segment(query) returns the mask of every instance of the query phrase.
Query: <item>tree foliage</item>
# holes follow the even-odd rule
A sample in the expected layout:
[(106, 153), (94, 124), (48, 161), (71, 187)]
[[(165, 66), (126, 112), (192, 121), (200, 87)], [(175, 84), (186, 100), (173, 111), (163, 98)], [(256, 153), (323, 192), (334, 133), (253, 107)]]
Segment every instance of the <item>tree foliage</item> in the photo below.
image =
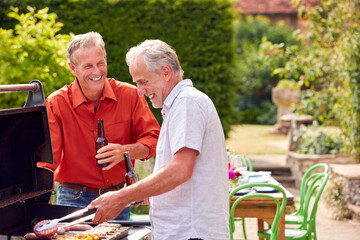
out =
[[(305, 16), (310, 23), (307, 30), (299, 35), (300, 40), (304, 43), (297, 53), (292, 57), (282, 70), (285, 77), (298, 79), (300, 83), (308, 88), (297, 111), (314, 115), (319, 120), (326, 124), (332, 124), (340, 127), (345, 137), (344, 146), (345, 152), (354, 154), (360, 162), (360, 49), (360, 0), (351, 1), (345, 0), (323, 0), (320, 5), (312, 9), (307, 9)], [(302, 1), (295, 1), (302, 6)]]
[[(66, 48), (68, 42), (70, 38), (69, 35), (56, 33), (63, 27), (61, 23), (56, 22), (56, 14), (48, 12), (47, 8), (37, 11), (33, 8), (29, 8), (29, 13), (19, 14), (18, 8), (14, 8), (8, 15), (12, 18), (18, 21), (14, 29), (7, 30), (0, 28), (0, 84), (11, 84), (28, 83), (35, 79), (39, 80), (43, 83), (45, 94), (47, 95), (66, 84), (72, 81), (72, 75), (67, 65)], [(26, 95), (17, 93), (11, 93), (1, 95), (1, 108), (6, 108), (21, 107), (26, 100)]]
[(277, 117), (277, 109), (271, 100), (271, 89), (276, 86), (280, 78), (275, 74), (273, 74), (274, 69), (284, 66), (289, 57), (284, 53), (287, 45), (296, 47), (297, 41), (292, 33), (292, 29), (286, 26), (283, 22), (279, 22), (275, 25), (271, 25), (270, 20), (262, 16), (247, 16), (240, 19), (237, 30), (237, 59), (239, 68), (237, 76), (240, 83), (238, 91), (238, 96), (236, 104), (238, 112), (238, 122), (244, 123), (275, 124)]

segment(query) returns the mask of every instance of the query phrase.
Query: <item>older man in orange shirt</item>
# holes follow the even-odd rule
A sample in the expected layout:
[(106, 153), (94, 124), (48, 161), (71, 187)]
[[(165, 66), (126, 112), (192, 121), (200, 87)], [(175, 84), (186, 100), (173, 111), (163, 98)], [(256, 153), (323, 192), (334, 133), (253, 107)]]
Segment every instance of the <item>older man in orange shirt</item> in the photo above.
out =
[[(124, 184), (125, 167), (123, 159), (123, 152), (128, 151), (133, 159), (148, 159), (155, 155), (157, 141), (159, 134), (160, 127), (150, 110), (144, 98), (139, 96), (136, 87), (130, 84), (117, 81), (107, 77), (107, 68), (105, 44), (100, 34), (93, 32), (74, 36), (68, 46), (69, 67), (76, 80), (51, 94), (46, 101), (54, 158), (54, 164), (41, 163), (37, 166), (49, 168), (55, 173), (55, 181), (60, 183), (57, 196), (57, 203), (84, 207), (101, 194), (108, 191), (120, 189)], [(106, 137), (110, 145), (103, 147), (96, 153), (95, 143), (97, 136), (97, 119), (103, 119)], [(128, 219), (130, 214), (130, 208), (126, 208), (117, 219)], [(96, 158), (102, 159), (98, 163), (110, 163), (107, 167), (101, 168), (97, 166)]]

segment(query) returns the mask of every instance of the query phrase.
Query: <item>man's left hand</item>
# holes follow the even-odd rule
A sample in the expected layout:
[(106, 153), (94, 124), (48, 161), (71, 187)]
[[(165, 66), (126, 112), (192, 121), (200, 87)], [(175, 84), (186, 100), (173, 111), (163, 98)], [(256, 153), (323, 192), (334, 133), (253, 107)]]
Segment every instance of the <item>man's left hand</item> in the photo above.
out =
[(106, 163), (110, 163), (109, 164), (108, 166), (103, 168), (103, 170), (108, 170), (112, 168), (117, 164), (124, 160), (123, 156), (123, 152), (127, 151), (124, 146), (125, 145), (117, 144), (109, 143), (109, 144), (99, 149), (97, 153), (96, 158), (102, 160), (98, 160), (98, 163), (102, 164)]

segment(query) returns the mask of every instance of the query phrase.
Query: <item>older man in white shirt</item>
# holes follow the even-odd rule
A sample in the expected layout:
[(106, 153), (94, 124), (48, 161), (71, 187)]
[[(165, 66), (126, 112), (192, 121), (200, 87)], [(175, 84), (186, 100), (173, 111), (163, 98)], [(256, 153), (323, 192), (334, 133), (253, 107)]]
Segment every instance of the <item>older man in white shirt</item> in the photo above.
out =
[(158, 240), (167, 239), (193, 239), (220, 240), (229, 239), (228, 219), (229, 215), (227, 158), (224, 136), (222, 126), (214, 105), (209, 97), (195, 88), (189, 79), (183, 80), (183, 72), (175, 52), (170, 46), (159, 40), (146, 40), (138, 46), (131, 48), (126, 57), (133, 80), (137, 84), (139, 95), (147, 95), (155, 108), (162, 108), (163, 122), (157, 146), (155, 167), (153, 174), (135, 184), (118, 191), (104, 194), (92, 202), (91, 207), (99, 206), (93, 221), (99, 223), (113, 218), (128, 204), (145, 198), (150, 197), (150, 216), (152, 228), (152, 239)]

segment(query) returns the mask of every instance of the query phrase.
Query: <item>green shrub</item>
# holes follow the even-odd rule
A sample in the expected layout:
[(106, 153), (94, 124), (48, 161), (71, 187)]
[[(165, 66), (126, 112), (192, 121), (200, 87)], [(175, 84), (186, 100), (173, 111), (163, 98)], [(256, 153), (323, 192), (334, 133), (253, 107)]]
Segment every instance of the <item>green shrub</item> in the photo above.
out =
[(309, 131), (305, 125), (301, 125), (299, 129), (294, 131), (294, 141), (297, 145), (296, 152), (303, 154), (318, 154), (316, 155), (325, 154), (336, 154), (340, 153), (343, 148), (343, 137), (340, 133), (336, 133), (330, 134), (325, 131), (318, 128), (318, 124), (314, 122)]
[(276, 86), (280, 78), (272, 72), (278, 68), (284, 66), (288, 58), (284, 51), (287, 45), (296, 44), (296, 40), (292, 35), (292, 29), (288, 28), (281, 22), (274, 26), (271, 25), (269, 20), (262, 16), (253, 17), (248, 16), (240, 19), (237, 30), (237, 60), (239, 68), (237, 76), (240, 82), (236, 107), (238, 112), (237, 117), (237, 123), (243, 123), (274, 124), (276, 121), (276, 111), (268, 111), (269, 108), (264, 108), (264, 103), (266, 103), (271, 110), (276, 109), (276, 105), (271, 102), (271, 89)]
[(297, 45), (300, 42), (295, 38), (294, 38), (292, 33), (293, 29), (287, 27), (283, 21), (279, 21), (276, 25), (272, 25), (270, 21), (267, 17), (259, 15), (255, 16), (250, 15), (246, 15), (241, 18), (238, 25), (236, 37), (237, 37), (237, 41), (238, 51), (245, 52), (249, 46), (258, 46), (261, 42), (264, 37), (269, 41), (275, 44), (279, 44), (281, 43), (286, 44), (285, 46)]
[[(66, 84), (70, 83), (73, 79), (72, 75), (67, 65), (66, 50), (67, 44), (71, 36), (64, 34), (57, 34), (63, 25), (56, 21), (56, 14), (48, 12), (47, 8), (40, 10), (36, 12), (34, 8), (29, 8), (29, 12), (25, 14), (19, 14), (16, 7), (14, 11), (9, 13), (10, 17), (18, 21), (14, 30), (10, 30), (0, 29), (0, 84), (11, 84), (28, 83), (35, 79), (40, 80), (44, 87), (45, 94), (47, 95)], [(26, 100), (27, 93), (10, 93), (1, 95), (1, 108), (7, 108), (22, 107)]]
[(262, 101), (260, 106), (261, 112), (257, 117), (256, 120), (256, 122), (262, 125), (274, 125), (277, 121), (277, 111), (278, 107), (270, 101)]
[(278, 88), (285, 89), (298, 90), (299, 87), (296, 81), (294, 80), (285, 79), (281, 79), (281, 81), (280, 79), (276, 86)]
[(335, 115), (332, 109), (336, 101), (332, 92), (327, 89), (318, 90), (309, 89), (301, 91), (300, 96), (300, 104), (296, 105), (294, 109), (298, 114), (305, 114), (313, 116), (314, 120), (316, 120), (322, 124), (327, 125), (334, 124)]

